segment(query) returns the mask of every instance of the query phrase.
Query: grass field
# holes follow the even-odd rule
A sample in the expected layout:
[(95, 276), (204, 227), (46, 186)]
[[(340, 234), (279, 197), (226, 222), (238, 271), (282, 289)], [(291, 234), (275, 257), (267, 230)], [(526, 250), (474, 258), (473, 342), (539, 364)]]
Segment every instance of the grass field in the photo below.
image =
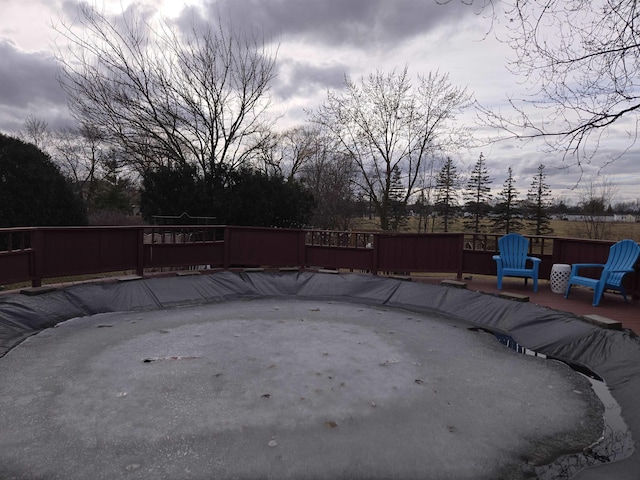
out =
[[(631, 223), (613, 222), (599, 225), (604, 235), (599, 239), (606, 240), (616, 241), (624, 239), (632, 239), (640, 243), (640, 223)], [(553, 232), (548, 236), (553, 236), (569, 238), (589, 238), (587, 225), (583, 222), (552, 220), (551, 225)], [(378, 219), (358, 218), (353, 220), (352, 226), (352, 230), (379, 231)], [(411, 217), (406, 228), (402, 231), (414, 233), (418, 231), (418, 219)], [(462, 219), (457, 219), (449, 229), (450, 232), (465, 232)], [(490, 222), (486, 220), (484, 228), (480, 233), (501, 233), (499, 232), (492, 232), (489, 227)], [(529, 229), (524, 229), (517, 233), (529, 234), (533, 233)], [(436, 225), (434, 232), (443, 232), (442, 228)], [(421, 232), (425, 232), (422, 228)]]

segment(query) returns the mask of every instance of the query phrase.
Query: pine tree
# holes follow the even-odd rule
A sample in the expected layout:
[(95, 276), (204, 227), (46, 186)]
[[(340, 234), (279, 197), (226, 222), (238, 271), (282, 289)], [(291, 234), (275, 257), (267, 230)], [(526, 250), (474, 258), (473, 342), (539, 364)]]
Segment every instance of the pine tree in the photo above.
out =
[(545, 235), (554, 232), (550, 225), (550, 218), (547, 213), (547, 210), (550, 205), (550, 201), (551, 191), (549, 186), (546, 182), (546, 174), (544, 171), (545, 166), (540, 164), (527, 195), (527, 213), (526, 217), (531, 226), (531, 233), (538, 235)]
[(391, 230), (398, 231), (405, 228), (407, 226), (405, 193), (398, 166), (395, 166), (392, 171), (391, 184), (389, 190), (389, 217)]
[(445, 162), (438, 175), (436, 181), (436, 198), (435, 209), (437, 213), (441, 217), (444, 232), (448, 232), (449, 226), (452, 220), (456, 217), (457, 209), (457, 190), (461, 183), (459, 175), (452, 159), (448, 157)]
[(47, 154), (34, 145), (0, 133), (0, 227), (79, 225), (87, 225), (87, 218), (85, 204), (69, 182), (60, 171)]
[(479, 234), (481, 221), (490, 210), (489, 202), (492, 196), (490, 192), (490, 185), (492, 181), (489, 176), (484, 156), (481, 153), (472, 171), (467, 183), (463, 196), (465, 204), (465, 211), (468, 215), (468, 219), (464, 221), (464, 227), (466, 231), (472, 231)]
[(508, 233), (522, 229), (523, 223), (520, 219), (522, 212), (518, 198), (520, 192), (516, 189), (511, 166), (508, 169), (508, 175), (503, 185), (503, 188), (498, 195), (498, 202), (494, 209), (496, 216), (492, 224), (493, 231)]

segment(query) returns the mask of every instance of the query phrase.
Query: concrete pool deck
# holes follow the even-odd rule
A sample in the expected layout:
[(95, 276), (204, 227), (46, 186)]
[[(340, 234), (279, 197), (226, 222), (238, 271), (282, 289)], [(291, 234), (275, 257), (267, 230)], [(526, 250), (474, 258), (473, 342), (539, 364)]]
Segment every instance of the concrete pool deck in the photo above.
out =
[[(357, 275), (227, 273), (197, 277), (157, 279), (104, 285), (81, 285), (38, 297), (0, 296), (0, 319), (12, 318), (12, 335), (4, 335), (2, 345), (14, 344), (0, 360), (0, 467), (8, 478), (524, 478), (557, 455), (586, 447), (601, 435), (601, 406), (583, 378), (561, 363), (518, 355), (471, 326), (513, 335), (520, 343), (593, 368), (599, 375), (614, 369), (625, 376), (612, 379), (626, 420), (629, 409), (625, 388), (634, 383), (625, 367), (606, 364), (616, 357), (609, 352), (600, 364), (586, 345), (601, 349), (619, 332), (603, 333), (592, 325), (536, 307), (449, 288)], [(625, 460), (580, 471), (577, 478), (634, 478), (635, 453)], [(624, 337), (622, 346), (634, 354), (638, 342)], [(18, 343), (31, 332), (58, 325)]]

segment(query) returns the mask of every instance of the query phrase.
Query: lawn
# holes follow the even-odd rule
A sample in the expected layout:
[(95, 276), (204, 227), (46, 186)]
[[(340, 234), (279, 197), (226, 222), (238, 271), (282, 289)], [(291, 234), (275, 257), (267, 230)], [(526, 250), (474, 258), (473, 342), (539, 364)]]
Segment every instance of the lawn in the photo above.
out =
[[(602, 240), (607, 240), (616, 241), (627, 238), (640, 242), (640, 223), (636, 223), (610, 222), (612, 223), (601, 224), (600, 229), (603, 233)], [(551, 220), (551, 227), (554, 231), (548, 236), (553, 236), (569, 238), (589, 238), (587, 225), (583, 222), (579, 222), (558, 220)], [(356, 218), (352, 220), (352, 229), (357, 230), (374, 231), (379, 230), (379, 224), (376, 218), (372, 219), (366, 218)], [(409, 217), (407, 227), (402, 231), (413, 233), (418, 232), (418, 219), (415, 217)], [(449, 232), (469, 232), (464, 227), (462, 219), (456, 219), (449, 228)], [(492, 231), (490, 227), (490, 221), (487, 220), (482, 223), (484, 227), (480, 233), (502, 233)], [(531, 229), (524, 229), (517, 233), (528, 234), (532, 234)], [(437, 224), (433, 232), (443, 232), (442, 228)], [(421, 232), (425, 232), (422, 228)]]

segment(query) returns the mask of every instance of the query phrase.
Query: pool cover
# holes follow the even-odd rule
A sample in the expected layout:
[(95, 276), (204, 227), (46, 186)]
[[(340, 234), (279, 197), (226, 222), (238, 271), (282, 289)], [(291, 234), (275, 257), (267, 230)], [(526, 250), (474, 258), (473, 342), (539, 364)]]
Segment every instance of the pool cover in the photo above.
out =
[[(30, 336), (68, 320), (114, 312), (142, 312), (243, 300), (283, 299), (299, 301), (338, 302), (438, 316), (457, 325), (472, 326), (511, 337), (521, 346), (593, 372), (603, 378), (621, 408), (621, 414), (635, 439), (640, 434), (640, 343), (633, 332), (604, 330), (575, 316), (526, 303), (510, 301), (494, 296), (462, 289), (417, 283), (367, 275), (340, 275), (305, 272), (286, 273), (247, 272), (243, 273), (222, 272), (208, 275), (149, 278), (139, 281), (81, 284), (35, 296), (0, 294), (0, 356), (4, 354)], [(558, 478), (598, 479), (603, 478), (636, 479), (640, 470), (640, 455), (635, 452), (624, 459), (580, 470), (575, 476)], [(149, 364), (171, 360), (185, 360), (198, 357), (196, 353), (181, 358), (159, 356), (146, 358)], [(386, 367), (395, 368), (399, 355), (389, 351), (382, 363)], [(132, 478), (143, 469), (141, 465), (132, 460), (126, 473)], [(338, 430), (340, 426), (327, 413), (326, 428)], [(267, 442), (273, 450), (283, 446), (277, 437)], [(273, 393), (266, 391), (259, 396), (267, 402)], [(108, 327), (109, 323), (98, 317), (97, 326)], [(415, 384), (426, 381), (415, 371)], [(464, 358), (464, 348), (455, 354)], [(250, 472), (243, 472), (244, 477), (252, 476)], [(230, 403), (225, 409), (237, 408)], [(135, 350), (133, 343), (128, 348)]]

